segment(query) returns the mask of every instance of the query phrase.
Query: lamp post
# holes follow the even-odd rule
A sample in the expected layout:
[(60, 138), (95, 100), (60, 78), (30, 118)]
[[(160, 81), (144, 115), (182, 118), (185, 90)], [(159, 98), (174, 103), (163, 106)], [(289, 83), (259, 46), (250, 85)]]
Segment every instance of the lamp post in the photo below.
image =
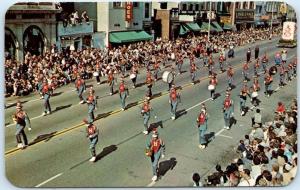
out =
[(206, 46), (207, 48), (209, 41), (210, 43), (210, 30), (211, 16), (212, 16), (211, 11), (211, 0), (210, 2), (209, 11), (209, 15), (208, 20), (209, 18), (208, 29), (208, 43), (207, 41)]
[(271, 33), (270, 38), (272, 38), (273, 30), (273, 17), (274, 5), (274, 1), (272, 2), (271, 13), (271, 28), (270, 26)]

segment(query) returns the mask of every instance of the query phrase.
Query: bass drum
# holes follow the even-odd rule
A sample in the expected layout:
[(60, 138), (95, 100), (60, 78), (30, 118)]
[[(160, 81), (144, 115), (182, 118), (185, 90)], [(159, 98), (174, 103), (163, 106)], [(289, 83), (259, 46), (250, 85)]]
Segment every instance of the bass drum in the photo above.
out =
[(164, 71), (163, 75), (162, 76), (162, 80), (167, 83), (172, 83), (172, 82), (174, 78), (174, 77), (170, 71)]

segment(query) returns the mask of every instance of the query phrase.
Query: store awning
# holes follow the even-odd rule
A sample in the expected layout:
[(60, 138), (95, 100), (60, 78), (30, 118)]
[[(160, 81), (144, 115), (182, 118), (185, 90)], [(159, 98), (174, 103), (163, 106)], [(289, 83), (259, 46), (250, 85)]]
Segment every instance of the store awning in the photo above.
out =
[[(208, 30), (209, 24), (207, 22), (203, 22), (201, 26), (201, 32), (207, 32)], [(210, 31), (217, 31), (217, 30), (211, 23), (210, 26)]]
[(186, 23), (186, 25), (190, 30), (195, 31), (200, 31), (201, 29), (197, 23)]
[(224, 23), (223, 29), (226, 30), (232, 30), (232, 28), (233, 28), (231, 24)]
[(151, 40), (152, 38), (153, 37), (146, 32), (144, 31), (127, 31), (125, 32), (111, 32), (109, 35), (109, 41), (112, 43), (120, 43), (135, 42), (140, 41)]
[(222, 32), (223, 31), (222, 27), (217, 23), (219, 22), (213, 21), (212, 23), (216, 29), (217, 32)]
[(184, 35), (191, 30), (188, 29), (188, 28), (182, 25), (181, 24), (180, 29), (179, 35)]

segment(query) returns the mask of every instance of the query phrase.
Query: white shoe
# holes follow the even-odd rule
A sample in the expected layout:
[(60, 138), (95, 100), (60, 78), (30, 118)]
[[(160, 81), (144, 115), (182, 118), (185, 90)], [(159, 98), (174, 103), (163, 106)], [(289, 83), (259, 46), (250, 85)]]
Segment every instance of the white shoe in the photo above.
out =
[(173, 116), (170, 118), (173, 120), (175, 120), (175, 117)]
[(84, 100), (80, 101), (80, 104), (83, 104), (84, 102)]
[(17, 148), (23, 148), (23, 144), (22, 143), (18, 143)]
[(148, 134), (148, 131), (147, 132), (146, 130), (142, 132), (146, 135)]
[(226, 129), (229, 130), (231, 128), (227, 126)]
[(50, 110), (49, 112), (48, 110), (47, 114), (51, 114)]
[(47, 115), (46, 112), (43, 112), (42, 116), (46, 116)]
[(96, 158), (94, 155), (89, 161), (91, 162), (95, 162)]
[(28, 131), (31, 131), (32, 129), (33, 128), (28, 128)]
[(99, 82), (96, 84), (100, 85), (102, 83)]
[(203, 147), (200, 143), (198, 146), (200, 149), (203, 149)]
[(222, 127), (225, 129), (227, 129), (227, 126)]
[(110, 97), (111, 96), (114, 94), (110, 93)]
[(123, 111), (126, 109), (122, 108), (120, 109)]
[(157, 180), (157, 176), (156, 175), (152, 177), (152, 181), (156, 181)]

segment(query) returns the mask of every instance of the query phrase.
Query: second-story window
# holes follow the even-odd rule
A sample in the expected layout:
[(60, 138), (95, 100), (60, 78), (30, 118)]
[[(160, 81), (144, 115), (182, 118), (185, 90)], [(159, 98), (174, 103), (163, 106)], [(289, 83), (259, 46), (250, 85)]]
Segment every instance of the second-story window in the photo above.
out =
[(189, 4), (189, 11), (193, 11), (193, 4)]
[(145, 18), (149, 18), (150, 16), (150, 12), (149, 14), (150, 10), (150, 4), (149, 3), (145, 3), (145, 15), (144, 13)]
[(250, 9), (254, 9), (254, 2), (250, 2)]
[(139, 7), (139, 3), (137, 2), (133, 2), (133, 7), (137, 7), (135, 8)]
[(182, 11), (186, 11), (187, 9), (187, 5), (186, 4), (182, 4)]
[(113, 2), (113, 8), (118, 8), (122, 7), (122, 2)]
[(167, 9), (167, 2), (161, 2), (160, 4), (160, 8), (163, 9)]
[(198, 11), (199, 11), (199, 4), (196, 4), (195, 6), (195, 10)]

